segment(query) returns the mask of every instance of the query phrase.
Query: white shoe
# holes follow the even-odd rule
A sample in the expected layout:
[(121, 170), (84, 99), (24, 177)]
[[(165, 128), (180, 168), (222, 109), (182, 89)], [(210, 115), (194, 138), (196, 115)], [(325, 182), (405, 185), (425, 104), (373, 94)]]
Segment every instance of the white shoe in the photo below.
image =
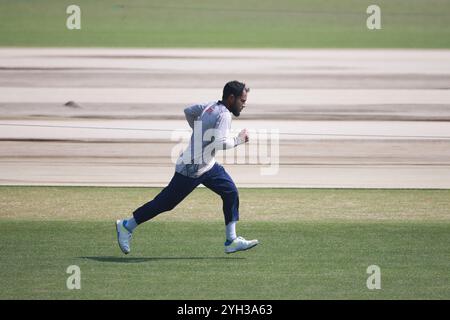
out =
[(123, 220), (117, 220), (116, 222), (116, 226), (118, 242), (120, 248), (124, 254), (128, 254), (130, 251), (130, 242), (132, 237), (132, 233), (127, 230), (123, 225)]
[(242, 237), (238, 237), (231, 242), (232, 243), (225, 242), (225, 253), (234, 253), (234, 252), (247, 250), (255, 246), (260, 242), (257, 240), (247, 240)]

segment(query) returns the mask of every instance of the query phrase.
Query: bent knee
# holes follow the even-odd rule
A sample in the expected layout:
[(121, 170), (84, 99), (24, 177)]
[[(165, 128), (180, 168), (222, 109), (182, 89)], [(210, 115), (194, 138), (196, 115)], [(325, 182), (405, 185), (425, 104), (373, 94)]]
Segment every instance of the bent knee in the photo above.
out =
[(235, 188), (233, 189), (232, 189), (222, 194), (222, 198), (233, 199), (238, 199), (239, 197), (239, 193), (237, 189)]

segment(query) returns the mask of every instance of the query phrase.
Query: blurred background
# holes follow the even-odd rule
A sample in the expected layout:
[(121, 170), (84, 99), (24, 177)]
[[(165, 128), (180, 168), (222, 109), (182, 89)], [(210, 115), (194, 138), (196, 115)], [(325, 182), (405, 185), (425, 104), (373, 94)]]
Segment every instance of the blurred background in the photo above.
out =
[[(225, 164), (238, 186), (265, 187), (412, 188), (450, 188), (450, 32), (450, 1), (377, 1), (380, 11), (381, 29), (370, 30), (367, 26), (369, 1), (262, 1), (53, 1), (0, 1), (0, 183), (6, 185), (89, 185), (164, 186), (173, 174), (172, 154), (179, 141), (173, 138), (175, 132), (187, 139), (190, 133), (182, 111), (189, 104), (220, 100), (223, 86), (229, 80), (242, 80), (251, 88), (246, 109), (233, 123), (234, 132), (245, 127), (256, 131), (277, 129), (280, 133), (279, 157), (274, 154), (270, 161), (279, 162), (279, 170), (274, 175), (261, 175), (261, 169), (269, 164), (244, 162)], [(80, 29), (67, 29), (67, 22), (73, 14), (66, 11), (70, 4), (80, 7)]]

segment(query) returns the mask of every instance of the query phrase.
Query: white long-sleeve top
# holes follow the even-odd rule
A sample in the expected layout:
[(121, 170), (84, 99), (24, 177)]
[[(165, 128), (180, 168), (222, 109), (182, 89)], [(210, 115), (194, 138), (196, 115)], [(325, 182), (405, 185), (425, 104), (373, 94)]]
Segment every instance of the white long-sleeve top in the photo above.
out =
[(232, 119), (231, 114), (227, 108), (219, 101), (206, 104), (199, 104), (188, 107), (184, 110), (187, 122), (193, 130), (189, 145), (183, 153), (179, 156), (176, 166), (176, 172), (189, 177), (197, 178), (212, 168), (215, 163), (215, 151), (232, 148), (244, 142), (241, 138), (230, 136), (231, 124)]

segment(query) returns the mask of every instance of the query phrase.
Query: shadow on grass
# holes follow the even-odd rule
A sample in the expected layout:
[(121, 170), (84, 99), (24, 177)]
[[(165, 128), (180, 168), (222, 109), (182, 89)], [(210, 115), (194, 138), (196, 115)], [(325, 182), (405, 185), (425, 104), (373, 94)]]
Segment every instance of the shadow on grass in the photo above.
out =
[(83, 257), (77, 257), (79, 258), (97, 261), (99, 262), (120, 263), (138, 263), (152, 261), (177, 260), (241, 260), (246, 258), (240, 257), (125, 257), (103, 256), (87, 256)]

